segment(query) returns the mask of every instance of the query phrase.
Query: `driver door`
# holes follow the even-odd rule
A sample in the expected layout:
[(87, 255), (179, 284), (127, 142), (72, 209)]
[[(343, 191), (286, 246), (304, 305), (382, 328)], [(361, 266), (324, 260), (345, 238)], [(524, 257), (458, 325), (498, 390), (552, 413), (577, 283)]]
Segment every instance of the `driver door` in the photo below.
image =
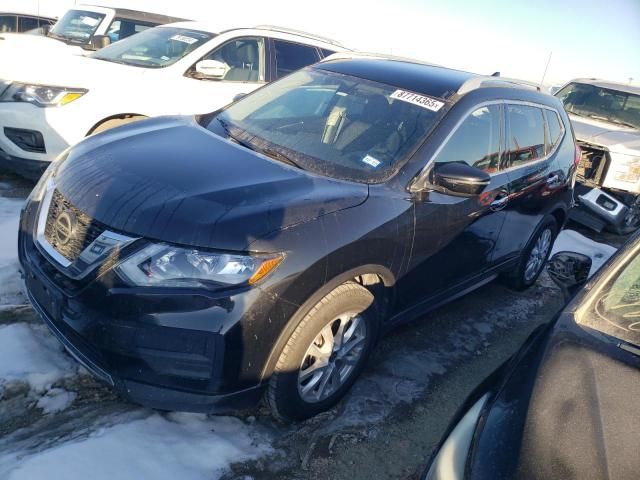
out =
[(499, 103), (476, 108), (460, 123), (436, 154), (434, 160), (436, 166), (453, 162), (463, 162), (491, 174), (491, 182), (480, 195), (468, 197), (435, 191), (430, 191), (422, 197), (415, 198), (415, 229), (413, 249), (408, 272), (403, 281), (404, 285), (399, 290), (402, 307), (407, 308), (446, 290), (470, 282), (493, 266), (493, 255), (505, 217), (504, 208), (508, 199), (509, 178), (505, 172), (500, 171), (504, 133), (503, 108)]
[(197, 62), (186, 72), (183, 80), (186, 100), (189, 104), (189, 108), (183, 108), (193, 113), (207, 113), (218, 109), (232, 102), (242, 95), (247, 94), (258, 88), (266, 83), (266, 68), (265, 39), (261, 37), (239, 37), (230, 40), (214, 49), (199, 60), (214, 60), (219, 62), (225, 67), (224, 76), (217, 78), (212, 78), (196, 73)]

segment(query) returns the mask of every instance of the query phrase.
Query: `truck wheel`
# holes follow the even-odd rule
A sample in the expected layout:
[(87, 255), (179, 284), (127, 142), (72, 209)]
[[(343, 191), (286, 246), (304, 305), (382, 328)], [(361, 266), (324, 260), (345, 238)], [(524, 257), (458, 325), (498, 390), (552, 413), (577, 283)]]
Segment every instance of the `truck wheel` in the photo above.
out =
[(309, 311), (292, 333), (281, 353), (266, 392), (266, 400), (275, 418), (284, 422), (302, 420), (313, 416), (332, 407), (347, 392), (362, 370), (373, 346), (377, 331), (377, 316), (374, 311), (374, 295), (368, 290), (355, 282), (347, 282), (330, 292)]
[(123, 125), (148, 118), (144, 116), (140, 115), (131, 115), (120, 118), (113, 118), (105, 121), (97, 125), (88, 135), (99, 133)]
[(530, 287), (534, 284), (541, 273), (552, 249), (554, 241), (557, 236), (559, 227), (555, 218), (547, 215), (543, 220), (522, 253), (521, 258), (515, 270), (503, 276), (504, 282), (508, 287), (518, 291), (524, 290)]

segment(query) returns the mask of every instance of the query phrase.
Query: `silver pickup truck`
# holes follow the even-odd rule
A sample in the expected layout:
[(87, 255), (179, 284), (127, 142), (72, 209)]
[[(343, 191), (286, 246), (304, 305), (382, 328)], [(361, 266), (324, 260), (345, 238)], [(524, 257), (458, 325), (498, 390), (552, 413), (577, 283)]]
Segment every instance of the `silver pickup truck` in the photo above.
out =
[(605, 229), (622, 234), (635, 230), (640, 224), (640, 87), (592, 79), (576, 79), (563, 86), (555, 95), (563, 102), (572, 122), (577, 141), (582, 151), (581, 161), (578, 165), (576, 191), (576, 208), (572, 209), (570, 218), (598, 231)]

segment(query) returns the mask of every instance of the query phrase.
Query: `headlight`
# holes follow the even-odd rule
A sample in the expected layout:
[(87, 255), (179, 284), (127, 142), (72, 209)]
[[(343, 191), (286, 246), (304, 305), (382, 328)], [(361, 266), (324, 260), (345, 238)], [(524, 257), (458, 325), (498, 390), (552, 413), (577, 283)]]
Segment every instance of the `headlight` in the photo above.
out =
[(238, 255), (201, 251), (196, 249), (180, 248), (164, 244), (152, 244), (128, 258), (115, 269), (123, 280), (135, 286), (180, 287), (191, 288), (206, 287), (211, 285), (226, 286), (244, 284), (254, 284), (274, 270), (283, 259), (282, 255), (262, 256)]
[(610, 154), (611, 158), (611, 169), (613, 172), (614, 179), (617, 181), (629, 183), (637, 183), (640, 179), (640, 156), (611, 152)]
[(468, 455), (472, 439), (482, 410), (490, 394), (486, 394), (472, 406), (456, 426), (442, 446), (432, 464), (426, 477), (426, 480), (463, 480)]
[(39, 85), (28, 84), (15, 82), (17, 83), (10, 83), (4, 90), (0, 96), (0, 102), (22, 102), (31, 103), (37, 106), (42, 107), (62, 106), (72, 102), (87, 93), (86, 89)]

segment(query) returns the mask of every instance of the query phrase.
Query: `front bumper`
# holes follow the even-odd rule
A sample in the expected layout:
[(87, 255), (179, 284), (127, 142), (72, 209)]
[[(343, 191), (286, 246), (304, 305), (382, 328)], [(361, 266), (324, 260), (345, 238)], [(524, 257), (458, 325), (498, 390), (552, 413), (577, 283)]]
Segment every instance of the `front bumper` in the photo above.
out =
[(57, 270), (50, 259), (35, 244), (32, 233), (38, 205), (32, 202), (26, 207), (21, 220), (19, 240), (19, 254), (28, 294), (33, 305), (53, 333), (71, 354), (96, 377), (130, 400), (148, 407), (169, 410), (215, 413), (251, 407), (257, 403), (263, 391), (262, 371), (273, 344), (258, 340), (257, 314), (276, 316), (274, 297), (257, 288), (216, 293), (167, 289), (132, 288), (121, 284), (111, 270), (81, 281), (70, 280)]
[[(72, 104), (66, 106), (42, 108), (28, 103), (16, 102), (0, 102), (0, 150), (8, 157), (26, 162), (34, 162), (49, 163), (53, 160), (64, 150), (72, 144), (78, 143), (84, 136), (88, 128), (83, 126), (83, 116), (81, 111)], [(22, 129), (37, 132), (43, 136), (45, 152), (30, 151), (23, 149), (8, 137), (5, 132), (5, 128), (14, 129)]]

